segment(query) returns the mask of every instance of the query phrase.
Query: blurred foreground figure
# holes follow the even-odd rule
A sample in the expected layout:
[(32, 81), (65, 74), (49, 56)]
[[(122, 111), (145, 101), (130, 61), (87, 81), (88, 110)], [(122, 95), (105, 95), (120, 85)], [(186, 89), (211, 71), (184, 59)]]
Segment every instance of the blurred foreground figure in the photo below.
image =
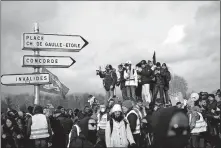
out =
[(183, 148), (188, 145), (188, 141), (190, 134), (189, 125), (189, 121), (187, 115), (181, 110), (175, 107), (171, 107), (167, 108), (164, 108), (159, 110), (154, 114), (153, 115), (152, 120), (152, 124), (153, 128), (154, 138), (152, 147), (155, 148)]

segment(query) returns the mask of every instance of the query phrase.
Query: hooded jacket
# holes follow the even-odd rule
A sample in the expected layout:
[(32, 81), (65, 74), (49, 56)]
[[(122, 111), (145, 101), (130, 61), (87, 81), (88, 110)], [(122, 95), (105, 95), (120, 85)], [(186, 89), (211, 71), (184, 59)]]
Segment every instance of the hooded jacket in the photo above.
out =
[[(168, 108), (164, 108), (157, 111), (153, 113), (152, 119), (151, 120), (151, 124), (153, 128), (154, 139), (153, 144), (153, 148), (166, 148), (171, 146), (167, 145), (167, 130), (168, 132), (170, 122), (172, 118), (175, 113), (182, 112), (183, 114), (183, 111), (174, 107), (170, 107)], [(185, 138), (181, 137), (180, 139), (177, 139), (171, 143), (177, 142), (175, 143), (182, 143), (187, 144), (188, 143), (188, 139), (186, 136)]]
[(111, 132), (110, 121), (107, 122), (107, 125), (105, 131), (105, 136), (106, 144), (107, 148), (120, 147), (124, 147), (124, 148), (128, 147), (129, 144), (131, 144), (135, 143), (129, 124), (126, 125), (127, 127), (126, 126), (125, 128), (125, 123), (123, 119), (120, 123), (113, 120), (113, 130), (111, 134)]
[(141, 84), (149, 84), (153, 82), (152, 80), (153, 78), (153, 72), (150, 66), (146, 65), (142, 70), (142, 71), (137, 74), (140, 74), (141, 76)]
[[(90, 140), (88, 139), (90, 138), (94, 138), (89, 135), (88, 124), (88, 123), (91, 118), (90, 117), (86, 117), (82, 119), (78, 124), (78, 125), (80, 129), (79, 135), (78, 136), (77, 131), (75, 127), (73, 128), (71, 136), (69, 148), (93, 148), (94, 146)], [(96, 136), (95, 137), (96, 139)]]
[(112, 89), (114, 89), (117, 82), (117, 77), (116, 70), (114, 69), (112, 70), (111, 70), (108, 72), (104, 71), (106, 72), (100, 72), (99, 74), (102, 79), (103, 77), (103, 84), (106, 91), (109, 91), (110, 89), (111, 84), (114, 88)]

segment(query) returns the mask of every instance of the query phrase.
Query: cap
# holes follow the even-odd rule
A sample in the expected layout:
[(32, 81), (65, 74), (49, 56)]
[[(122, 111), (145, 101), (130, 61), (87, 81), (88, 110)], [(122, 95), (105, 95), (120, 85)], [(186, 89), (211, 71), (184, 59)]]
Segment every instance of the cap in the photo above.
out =
[(122, 107), (123, 106), (129, 109), (133, 108), (132, 102), (130, 100), (126, 100), (122, 103)]

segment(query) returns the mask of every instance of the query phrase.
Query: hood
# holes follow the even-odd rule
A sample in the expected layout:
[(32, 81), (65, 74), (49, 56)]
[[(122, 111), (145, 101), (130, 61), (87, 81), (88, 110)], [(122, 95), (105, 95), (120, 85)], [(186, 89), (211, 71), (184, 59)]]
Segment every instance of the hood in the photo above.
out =
[(182, 110), (175, 107), (170, 107), (168, 108), (164, 108), (157, 111), (153, 113), (152, 120), (152, 124), (155, 138), (156, 142), (156, 143), (160, 143), (161, 142), (166, 138), (168, 129), (169, 128), (169, 124), (174, 114), (179, 112), (183, 112)]
[(81, 119), (78, 124), (81, 130), (81, 132), (86, 138), (87, 140), (88, 138), (88, 123), (90, 119), (90, 117), (86, 117), (82, 119)]

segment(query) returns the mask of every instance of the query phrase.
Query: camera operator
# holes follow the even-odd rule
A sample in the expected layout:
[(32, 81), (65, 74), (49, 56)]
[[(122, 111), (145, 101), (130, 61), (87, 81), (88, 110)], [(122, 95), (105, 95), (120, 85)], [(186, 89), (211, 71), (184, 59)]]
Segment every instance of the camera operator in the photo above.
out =
[(124, 79), (124, 71), (126, 70), (124, 62), (123, 64), (118, 65), (118, 71), (119, 75), (117, 83), (117, 86), (120, 86), (120, 91), (121, 89), (123, 101), (127, 99), (126, 88), (125, 83), (126, 79)]
[(153, 100), (153, 104), (155, 104), (157, 95), (158, 93), (159, 90), (160, 92), (160, 99), (163, 100), (165, 106), (164, 93), (164, 86), (165, 84), (164, 79), (161, 73), (161, 71), (162, 71), (160, 62), (157, 62), (156, 65), (156, 67), (154, 71), (155, 83), (154, 91)]
[(103, 83), (106, 93), (105, 104), (107, 104), (108, 99), (112, 98), (114, 96), (114, 92), (115, 86), (117, 82), (117, 76), (115, 71), (112, 66), (108, 64), (105, 68), (105, 71), (101, 71), (101, 69), (100, 67), (98, 71), (97, 69), (97, 75), (99, 75), (101, 79), (102, 77), (103, 79)]
[(135, 90), (138, 84), (137, 75), (137, 70), (136, 72), (135, 68), (132, 68), (132, 64), (131, 61), (127, 61), (126, 64), (126, 71), (124, 73), (124, 77), (126, 80), (125, 84), (127, 93), (127, 98), (134, 102), (136, 101), (136, 97)]

